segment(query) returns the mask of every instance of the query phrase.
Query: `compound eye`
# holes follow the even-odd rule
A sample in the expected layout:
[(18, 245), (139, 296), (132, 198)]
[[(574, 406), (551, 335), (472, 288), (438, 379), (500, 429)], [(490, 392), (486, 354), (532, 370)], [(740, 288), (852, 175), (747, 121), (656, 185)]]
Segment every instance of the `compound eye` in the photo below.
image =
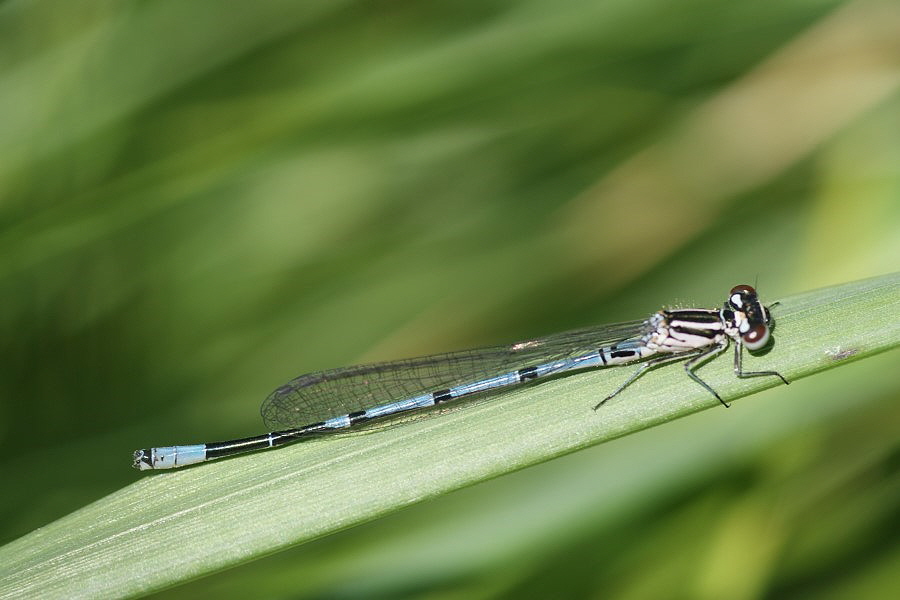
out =
[(769, 342), (769, 328), (764, 324), (760, 323), (753, 326), (746, 332), (741, 335), (743, 343), (749, 350), (754, 351), (762, 348)]
[(733, 287), (729, 295), (742, 294), (748, 294), (755, 295), (757, 294), (756, 290), (752, 287), (748, 285), (743, 284)]
[(756, 292), (754, 288), (748, 285), (739, 285), (732, 288), (729, 295), (728, 303), (737, 310), (744, 310), (745, 305), (752, 302), (756, 297)]

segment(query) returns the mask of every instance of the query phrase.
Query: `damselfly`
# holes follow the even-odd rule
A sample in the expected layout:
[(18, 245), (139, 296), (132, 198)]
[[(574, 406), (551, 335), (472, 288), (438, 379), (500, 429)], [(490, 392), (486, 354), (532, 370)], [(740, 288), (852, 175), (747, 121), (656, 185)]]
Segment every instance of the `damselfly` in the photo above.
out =
[(761, 303), (754, 288), (745, 284), (733, 287), (721, 309), (664, 309), (643, 320), (571, 331), (512, 344), (415, 358), (328, 370), (302, 375), (273, 391), (260, 407), (264, 422), (272, 432), (250, 438), (203, 444), (145, 449), (134, 452), (134, 467), (142, 470), (174, 468), (251, 451), (277, 447), (316, 435), (344, 430), (368, 422), (420, 410), (474, 394), (499, 390), (570, 371), (640, 363), (638, 369), (623, 383), (595, 406), (595, 410), (625, 389), (648, 370), (672, 362), (684, 361), (685, 373), (727, 407), (720, 395), (694, 372), (700, 365), (725, 351), (732, 340), (735, 344), (734, 371), (738, 377), (775, 376), (788, 383), (777, 371), (743, 371), (741, 354), (745, 346), (751, 353), (768, 345), (773, 322), (769, 308)]

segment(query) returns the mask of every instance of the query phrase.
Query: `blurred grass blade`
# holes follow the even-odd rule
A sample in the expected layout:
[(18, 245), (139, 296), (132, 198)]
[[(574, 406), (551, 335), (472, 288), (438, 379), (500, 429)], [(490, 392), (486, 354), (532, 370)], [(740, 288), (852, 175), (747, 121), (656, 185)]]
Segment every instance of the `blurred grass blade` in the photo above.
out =
[[(543, 383), (442, 415), (365, 435), (329, 437), (281, 449), (174, 472), (136, 477), (137, 482), (72, 514), (0, 548), (0, 596), (55, 598), (125, 596), (160, 589), (268, 554), (380, 516), (418, 501), (719, 404), (685, 376), (679, 367), (663, 368), (644, 378), (604, 409), (594, 412), (590, 406), (631, 373), (631, 368), (595, 371)], [(898, 346), (900, 339), (900, 273), (786, 297), (773, 311), (776, 317), (775, 346), (767, 355), (748, 358), (744, 365), (751, 370), (777, 369), (791, 381)], [(723, 358), (703, 368), (703, 378), (730, 400), (780, 384), (775, 378), (736, 379), (731, 372), (731, 360)], [(123, 452), (122, 469), (128, 468), (129, 456)], [(159, 440), (172, 443), (198, 440)], [(136, 446), (152, 440), (134, 440)]]

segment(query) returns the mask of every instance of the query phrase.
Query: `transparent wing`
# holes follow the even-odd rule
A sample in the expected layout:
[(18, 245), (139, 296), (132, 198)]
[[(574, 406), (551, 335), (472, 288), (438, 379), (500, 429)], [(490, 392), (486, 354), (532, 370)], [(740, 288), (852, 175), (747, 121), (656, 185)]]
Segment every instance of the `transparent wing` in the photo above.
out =
[(272, 392), (262, 404), (261, 413), (266, 426), (272, 430), (293, 428), (427, 393), (481, 380), (520, 369), (587, 353), (619, 341), (643, 335), (647, 329), (646, 321), (634, 321), (570, 331), (511, 344), (321, 371), (299, 376)]

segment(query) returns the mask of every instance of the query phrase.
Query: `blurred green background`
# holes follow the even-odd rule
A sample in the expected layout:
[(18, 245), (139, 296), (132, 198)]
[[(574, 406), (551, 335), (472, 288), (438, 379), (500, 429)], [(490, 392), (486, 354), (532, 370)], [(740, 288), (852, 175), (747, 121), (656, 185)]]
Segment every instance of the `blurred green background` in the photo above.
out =
[[(525, 1), (69, 2), (54, 1), (0, 3), (0, 450), (0, 540), (5, 543), (136, 480), (129, 454), (138, 447), (239, 437), (263, 432), (257, 406), (271, 389), (305, 371), (513, 340), (596, 323), (643, 317), (663, 304), (716, 306), (733, 284), (756, 282), (766, 299), (900, 269), (900, 5), (893, 1)], [(896, 351), (674, 423), (448, 495), (363, 526), (159, 594), (164, 597), (352, 597), (881, 598), (900, 587), (900, 454), (898, 444), (900, 382)]]

